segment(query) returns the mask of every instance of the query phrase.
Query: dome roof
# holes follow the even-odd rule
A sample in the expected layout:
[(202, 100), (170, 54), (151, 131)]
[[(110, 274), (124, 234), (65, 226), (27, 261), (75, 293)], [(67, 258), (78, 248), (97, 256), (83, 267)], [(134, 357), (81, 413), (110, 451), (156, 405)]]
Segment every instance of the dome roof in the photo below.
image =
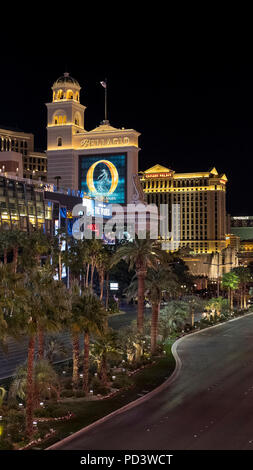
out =
[(66, 84), (66, 85), (69, 84), (76, 86), (80, 88), (80, 86), (77, 80), (73, 78), (66, 72), (64, 75), (60, 77), (55, 81), (54, 86), (56, 86)]

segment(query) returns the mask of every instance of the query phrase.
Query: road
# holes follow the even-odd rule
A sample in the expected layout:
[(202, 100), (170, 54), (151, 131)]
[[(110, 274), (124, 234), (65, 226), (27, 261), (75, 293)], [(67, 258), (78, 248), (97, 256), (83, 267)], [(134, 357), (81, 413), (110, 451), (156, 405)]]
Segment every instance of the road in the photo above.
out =
[(182, 368), (176, 380), (169, 386), (149, 400), (102, 423), (85, 432), (80, 433), (69, 442), (58, 443), (57, 448), (65, 450), (144, 450), (172, 450), (183, 449), (188, 450), (253, 449), (253, 415), (252, 411), (253, 397), (253, 314), (185, 338), (179, 343), (177, 351), (182, 363)]

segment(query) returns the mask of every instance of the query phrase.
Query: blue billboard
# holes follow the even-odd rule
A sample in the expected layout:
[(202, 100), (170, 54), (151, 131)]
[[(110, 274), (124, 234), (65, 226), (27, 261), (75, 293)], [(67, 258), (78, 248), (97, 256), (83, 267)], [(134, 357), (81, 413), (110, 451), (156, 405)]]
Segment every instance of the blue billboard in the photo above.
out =
[(126, 201), (126, 154), (103, 154), (101, 155), (96, 155), (90, 156), (80, 155), (79, 166), (80, 164), (79, 179), (80, 177), (79, 185), (80, 183), (79, 189), (89, 196), (97, 198), (102, 198), (111, 203), (115, 203), (124, 204)]

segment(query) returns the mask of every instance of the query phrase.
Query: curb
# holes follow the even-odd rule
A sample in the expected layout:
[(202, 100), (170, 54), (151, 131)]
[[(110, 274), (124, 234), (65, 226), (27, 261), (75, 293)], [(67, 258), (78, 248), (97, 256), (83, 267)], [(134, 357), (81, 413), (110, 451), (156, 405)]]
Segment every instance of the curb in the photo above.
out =
[(242, 316), (234, 318), (225, 322), (219, 323), (215, 325), (185, 335), (175, 341), (172, 346), (171, 351), (176, 363), (175, 368), (173, 372), (169, 378), (159, 386), (144, 396), (137, 399), (131, 402), (101, 418), (81, 429), (70, 436), (68, 436), (49, 447), (44, 450), (57, 450), (57, 448), (62, 446), (62, 444), (71, 442), (73, 440), (78, 436), (84, 434), (92, 429), (97, 426), (118, 415), (135, 407), (152, 398), (158, 394), (169, 386), (175, 381), (179, 374), (182, 367), (182, 362), (178, 354), (177, 349), (178, 346), (184, 339), (194, 335), (202, 333), (210, 329), (218, 327), (231, 322), (236, 321), (243, 318), (247, 316), (253, 315), (253, 313), (249, 313)]

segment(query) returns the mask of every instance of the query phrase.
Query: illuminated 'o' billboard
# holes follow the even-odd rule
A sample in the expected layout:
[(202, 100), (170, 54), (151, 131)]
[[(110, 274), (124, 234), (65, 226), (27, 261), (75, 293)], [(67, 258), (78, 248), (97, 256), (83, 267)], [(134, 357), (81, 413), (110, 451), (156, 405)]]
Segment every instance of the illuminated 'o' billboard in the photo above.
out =
[(80, 155), (80, 159), (79, 163), (80, 167), (79, 177), (80, 181), (80, 189), (89, 196), (100, 198), (106, 198), (109, 202), (122, 204), (126, 202), (126, 154), (105, 154), (103, 155), (96, 155), (90, 156)]

